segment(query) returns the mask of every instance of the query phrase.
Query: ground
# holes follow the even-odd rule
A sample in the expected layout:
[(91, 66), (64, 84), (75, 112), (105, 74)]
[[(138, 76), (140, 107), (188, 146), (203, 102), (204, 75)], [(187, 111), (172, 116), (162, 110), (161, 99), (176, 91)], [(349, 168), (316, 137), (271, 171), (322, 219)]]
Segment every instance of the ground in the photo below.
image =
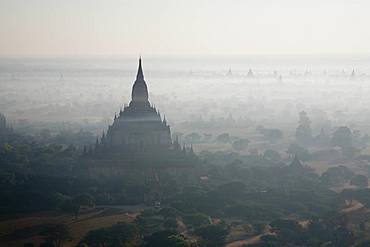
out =
[(140, 211), (145, 207), (98, 207), (93, 209), (87, 210), (81, 213), (77, 220), (74, 219), (74, 216), (51, 211), (52, 212), (47, 212), (35, 214), (21, 215), (4, 218), (0, 220), (0, 245), (10, 247), (22, 247), (24, 243), (31, 242), (35, 243), (35, 246), (42, 242), (42, 237), (37, 234), (51, 224), (65, 224), (69, 226), (71, 230), (73, 239), (65, 244), (64, 247), (73, 247), (83, 238), (88, 231), (99, 228), (107, 227), (119, 222), (130, 222), (134, 220), (139, 211)]

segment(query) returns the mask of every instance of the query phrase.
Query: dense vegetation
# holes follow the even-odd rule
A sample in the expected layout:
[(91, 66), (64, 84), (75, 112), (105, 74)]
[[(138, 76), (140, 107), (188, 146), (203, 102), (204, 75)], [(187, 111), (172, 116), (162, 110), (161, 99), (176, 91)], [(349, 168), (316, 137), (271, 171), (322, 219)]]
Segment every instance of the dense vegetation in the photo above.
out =
[[(367, 187), (367, 180), (365, 176), (356, 174), (344, 166), (337, 166), (329, 169), (320, 176), (293, 158), (293, 153), (310, 160), (311, 155), (305, 148), (312, 139), (305, 114), (301, 113), (301, 124), (297, 131), (297, 143), (293, 143), (288, 151), (292, 159), (285, 163), (279, 153), (273, 150), (267, 150), (263, 153), (243, 155), (231, 152), (200, 152), (196, 165), (177, 171), (155, 167), (135, 169), (117, 169), (114, 176), (99, 175), (91, 171), (89, 161), (82, 157), (84, 143), (68, 144), (67, 135), (60, 139), (45, 134), (44, 137), (34, 137), (10, 133), (1, 139), (0, 148), (0, 214), (7, 215), (51, 210), (73, 215), (76, 221), (83, 209), (101, 205), (147, 205), (153, 208), (141, 212), (132, 223), (119, 223), (110, 227), (105, 227), (91, 231), (80, 241), (79, 246), (222, 246), (226, 243), (237, 239), (231, 235), (235, 229), (242, 228), (247, 236), (261, 236), (260, 242), (254, 246), (349, 246), (353, 245), (366, 246), (368, 225), (367, 221), (353, 221), (342, 214), (341, 210), (348, 201), (356, 200), (366, 206), (370, 205), (370, 191)], [(46, 240), (42, 246), (51, 246), (58, 247), (73, 238), (66, 225), (55, 225), (39, 233)], [(353, 143), (348, 140), (348, 129), (337, 129), (333, 142), (346, 148)], [(228, 135), (224, 134), (217, 137), (218, 142), (230, 142), (235, 149), (243, 150), (248, 144), (248, 140), (241, 139), (230, 141)], [(347, 182), (362, 189), (354, 190), (345, 190), (341, 193), (334, 192), (330, 187)], [(261, 133), (275, 140), (281, 138), (281, 133), (273, 129), (260, 128)], [(194, 140), (198, 137), (194, 134), (187, 138)]]

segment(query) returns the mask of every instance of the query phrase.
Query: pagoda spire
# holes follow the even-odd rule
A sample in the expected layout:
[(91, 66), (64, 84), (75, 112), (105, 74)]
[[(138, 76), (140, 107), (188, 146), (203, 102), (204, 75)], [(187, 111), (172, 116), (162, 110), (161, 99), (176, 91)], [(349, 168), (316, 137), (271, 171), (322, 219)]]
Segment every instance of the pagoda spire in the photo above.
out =
[(132, 102), (140, 103), (144, 103), (149, 105), (148, 98), (148, 89), (145, 81), (144, 78), (142, 66), (141, 56), (140, 55), (138, 69), (136, 79), (133, 85), (131, 97), (132, 95), (132, 100), (130, 104), (130, 106)]
[(296, 167), (303, 168), (303, 166), (300, 160), (299, 159), (297, 153), (296, 155), (295, 153), (294, 158), (291, 164), (289, 165), (292, 167)]
[(142, 60), (141, 55), (139, 58), (139, 62), (137, 74), (136, 79), (139, 80), (143, 80), (144, 78), (142, 67)]

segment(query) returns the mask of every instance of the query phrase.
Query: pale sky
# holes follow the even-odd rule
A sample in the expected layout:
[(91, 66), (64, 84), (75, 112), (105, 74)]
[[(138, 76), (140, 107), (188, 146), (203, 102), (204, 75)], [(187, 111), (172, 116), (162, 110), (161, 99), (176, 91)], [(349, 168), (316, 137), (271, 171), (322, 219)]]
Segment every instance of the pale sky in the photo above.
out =
[(131, 56), (140, 54), (158, 56), (197, 55), (315, 54), (370, 54), (370, 0), (131, 0), (0, 0), (0, 56), (101, 56)]

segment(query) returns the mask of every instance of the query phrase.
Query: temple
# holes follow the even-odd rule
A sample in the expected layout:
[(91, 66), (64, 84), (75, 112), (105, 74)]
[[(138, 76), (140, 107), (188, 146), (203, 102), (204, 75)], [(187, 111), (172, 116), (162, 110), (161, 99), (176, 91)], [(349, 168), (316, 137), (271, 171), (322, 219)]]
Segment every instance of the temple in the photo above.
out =
[(164, 117), (163, 121), (158, 111), (149, 103), (148, 96), (148, 88), (144, 78), (141, 59), (140, 57), (136, 79), (132, 88), (131, 101), (129, 105), (119, 112), (118, 117), (115, 117), (113, 124), (108, 129), (107, 133), (101, 140), (101, 144), (115, 147), (119, 147), (127, 149), (140, 150), (158, 148), (164, 149), (168, 148), (172, 145), (170, 128)]
[(141, 163), (157, 163), (164, 164), (175, 163), (174, 160), (180, 160), (186, 156), (193, 153), (192, 148), (182, 148), (177, 139), (172, 143), (170, 127), (167, 123), (165, 117), (162, 118), (159, 112), (149, 101), (148, 87), (144, 77), (141, 58), (140, 56), (136, 79), (132, 87), (131, 100), (128, 106), (124, 106), (120, 111), (118, 116), (115, 114), (113, 123), (109, 126), (107, 132), (102, 134), (101, 138), (97, 140), (95, 146), (89, 150), (85, 150), (85, 153), (92, 153), (94, 158), (100, 158), (118, 160), (122, 163)]

